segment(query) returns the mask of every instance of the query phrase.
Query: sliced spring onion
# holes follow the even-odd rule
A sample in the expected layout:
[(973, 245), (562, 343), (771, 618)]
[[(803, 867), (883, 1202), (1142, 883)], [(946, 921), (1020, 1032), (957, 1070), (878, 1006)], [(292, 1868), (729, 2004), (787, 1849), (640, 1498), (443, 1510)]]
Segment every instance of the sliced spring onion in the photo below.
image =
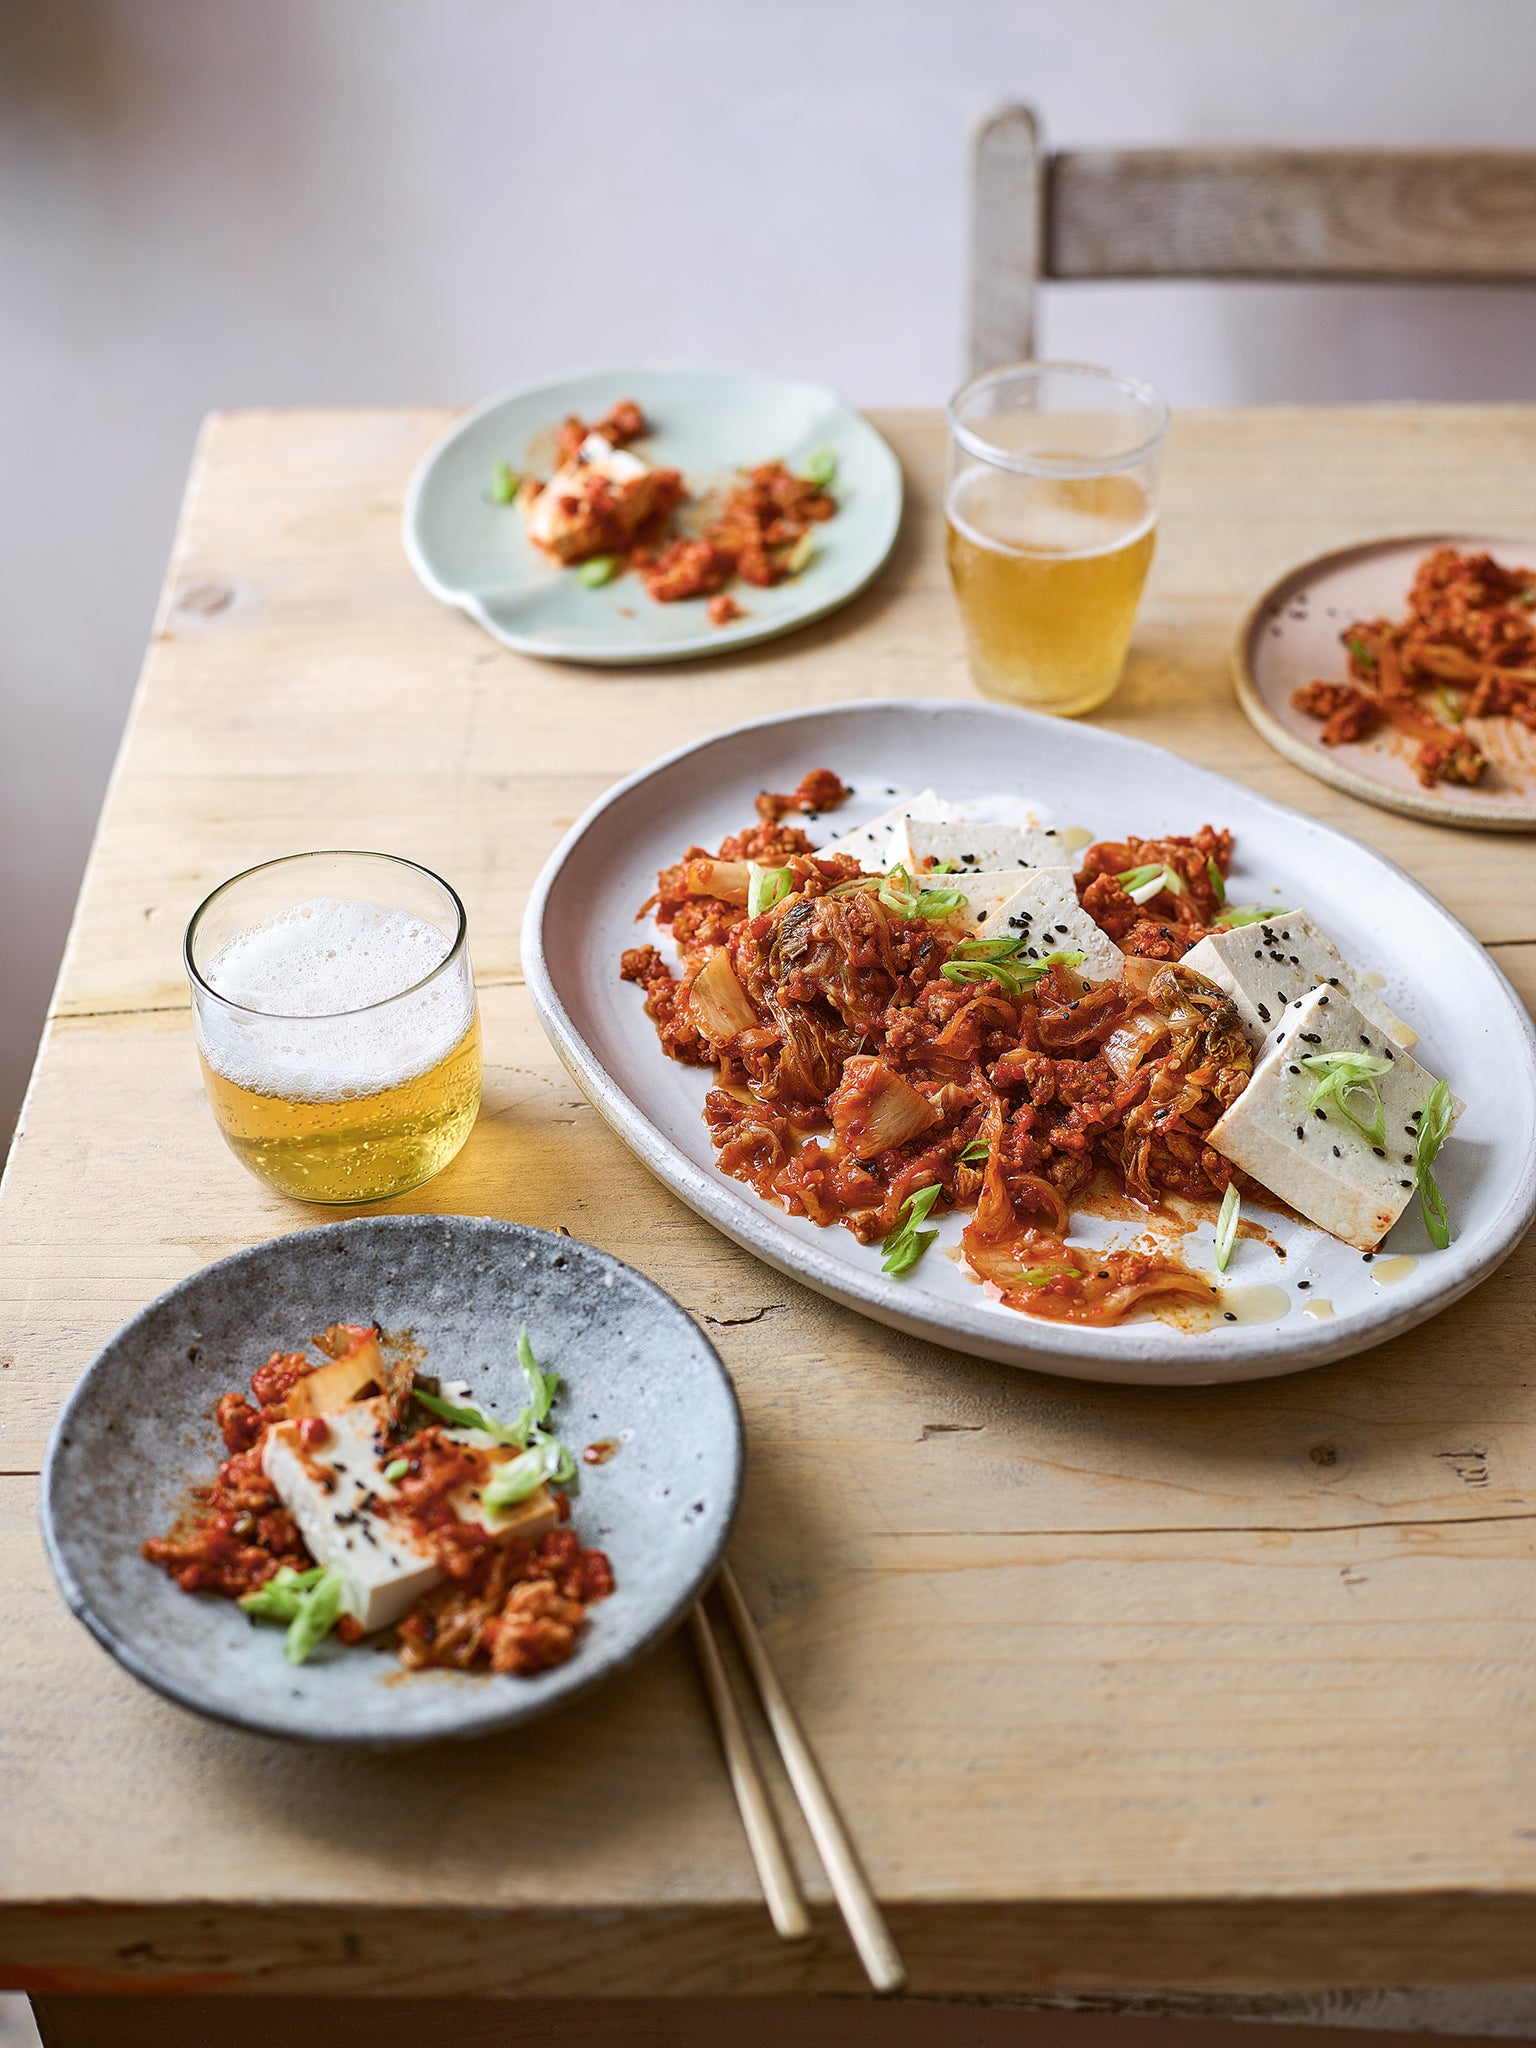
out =
[(1465, 716), (1465, 709), (1461, 700), (1449, 689), (1442, 685), (1437, 687), (1435, 694), (1437, 704), (1443, 717), (1451, 724), (1461, 724)]
[(990, 1144), (984, 1139), (978, 1138), (965, 1147), (958, 1156), (961, 1164), (977, 1165), (985, 1163), (990, 1158)]
[(517, 1343), (517, 1355), (529, 1386), (531, 1400), (530, 1419), (533, 1424), (542, 1424), (548, 1415), (561, 1384), (559, 1374), (540, 1367), (535, 1359), (525, 1324), (520, 1327)]
[[(1334, 1052), (1303, 1055), (1298, 1062), (1307, 1072), (1318, 1078), (1308, 1101), (1308, 1109), (1316, 1109), (1332, 1099), (1343, 1116), (1375, 1147), (1385, 1142), (1385, 1118), (1378, 1085), (1378, 1078), (1392, 1071), (1392, 1061), (1374, 1055)], [(1351, 1107), (1350, 1096), (1362, 1098), (1361, 1108)]]
[(417, 1403), (452, 1426), (482, 1432), (502, 1444), (520, 1448), (526, 1443), (526, 1429), (519, 1424), (506, 1425), (477, 1407), (448, 1401), (416, 1387), (412, 1394)]
[(784, 566), (789, 575), (798, 575), (809, 563), (817, 552), (814, 532), (809, 528), (798, 536), (785, 558)]
[(301, 1596), (297, 1610), (288, 1626), (284, 1647), (286, 1659), (295, 1666), (304, 1663), (323, 1639), (333, 1630), (343, 1611), (344, 1582), (339, 1572), (329, 1569), (322, 1572)]
[(285, 1565), (260, 1587), (241, 1597), (238, 1604), (252, 1619), (290, 1623), (298, 1613), (303, 1597), (323, 1576), (323, 1567), (317, 1566), (301, 1571)]
[(596, 588), (605, 585), (619, 573), (621, 562), (617, 555), (609, 554), (592, 556), (580, 564), (576, 571), (577, 580), (585, 587)]
[(1186, 886), (1182, 877), (1164, 863), (1142, 865), (1122, 872), (1116, 876), (1134, 903), (1142, 905), (1165, 890), (1176, 897), (1185, 894)]
[(806, 459), (801, 472), (804, 478), (823, 490), (834, 481), (838, 470), (838, 456), (830, 446), (823, 445), (814, 450)]
[(490, 493), (491, 502), (498, 505), (510, 504), (515, 500), (520, 486), (521, 479), (504, 460), (498, 460), (494, 467)]
[(749, 862), (749, 886), (747, 906), (749, 917), (756, 917), (771, 908), (792, 890), (794, 873), (788, 868), (772, 868), (761, 866), (755, 862)]
[(1291, 914), (1290, 909), (1277, 906), (1271, 907), (1255, 904), (1224, 908), (1217, 922), (1220, 927), (1232, 928), (1265, 923)]
[(1034, 988), (1048, 970), (1055, 966), (1080, 966), (1086, 957), (1081, 951), (1055, 951), (1038, 961), (1026, 961), (1018, 957), (1025, 942), (1022, 936), (1014, 940), (962, 942), (940, 970), (943, 977), (958, 985), (967, 985), (992, 980), (1010, 997)]
[(481, 1491), (481, 1502), (491, 1512), (500, 1513), (526, 1499), (545, 1483), (548, 1473), (543, 1446), (530, 1448), (498, 1467)]
[(393, 1461), (384, 1468), (383, 1476), (386, 1482), (394, 1484), (407, 1475), (410, 1469), (410, 1461), (404, 1458), (400, 1458)]
[(1043, 1286), (1063, 1277), (1064, 1269), (1038, 1267), (1023, 1270), (1014, 1277), (1015, 1282), (1034, 1287)]
[(947, 915), (964, 907), (967, 899), (962, 891), (925, 888), (910, 875), (904, 866), (897, 865), (879, 881), (878, 892), (881, 903), (901, 915), (934, 918)]
[(1218, 904), (1226, 904), (1226, 891), (1224, 879), (1213, 858), (1208, 858), (1206, 864), (1207, 875)]
[(1229, 1183), (1222, 1200), (1215, 1231), (1215, 1261), (1218, 1272), (1226, 1272), (1235, 1241), (1239, 1219), (1241, 1199), (1235, 1184)]
[(1377, 666), (1377, 658), (1361, 639), (1356, 636), (1346, 636), (1345, 645), (1348, 650), (1364, 668), (1369, 669)]
[(941, 1192), (939, 1184), (932, 1184), (910, 1195), (902, 1206), (901, 1221), (882, 1243), (882, 1271), (899, 1277), (911, 1270), (938, 1235), (937, 1229), (923, 1230), (918, 1228), (926, 1219)]
[(1431, 1092), (1420, 1121), (1416, 1152), (1417, 1179), (1425, 1225), (1432, 1243), (1439, 1249), (1447, 1248), (1450, 1241), (1450, 1230), (1444, 1199), (1430, 1168), (1451, 1128), (1452, 1116), (1450, 1091), (1446, 1082), (1440, 1079)]

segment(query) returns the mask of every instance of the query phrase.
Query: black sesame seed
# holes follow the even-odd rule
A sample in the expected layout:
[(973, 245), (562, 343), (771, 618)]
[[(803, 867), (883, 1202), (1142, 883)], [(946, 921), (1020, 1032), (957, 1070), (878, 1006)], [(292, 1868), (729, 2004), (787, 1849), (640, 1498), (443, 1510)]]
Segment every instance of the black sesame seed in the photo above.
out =
[(1382, 1049), (1385, 1057), (1390, 1061), (1394, 1058), (1392, 1048), (1388, 1045), (1384, 1044)]
[(1330, 999), (1326, 996), (1320, 996), (1318, 999), (1318, 1007), (1324, 1007), (1328, 1005)]
[(1299, 1075), (1301, 1071), (1300, 1067), (1294, 1064), (1287, 1067), (1288, 1073), (1292, 1075)]
[(1068, 933), (1069, 928), (1064, 924), (1059, 923), (1053, 928), (1057, 934), (1064, 935)]
[(1310, 1288), (1311, 1282), (1302, 1278), (1297, 1284), (1300, 1289), (1306, 1289)]
[(978, 924), (986, 921), (989, 913), (985, 910), (980, 910), (977, 915), (977, 920)]
[(1321, 1043), (1321, 1038), (1320, 1034), (1301, 1033), (1300, 1036), (1303, 1042), (1317, 1044)]
[(1381, 1158), (1386, 1158), (1386, 1153), (1384, 1147), (1376, 1146), (1372, 1148), (1375, 1155)]
[(1318, 1108), (1314, 1110), (1314, 1114), (1318, 1120), (1326, 1121), (1324, 1109)]
[(1411, 1153), (1403, 1156), (1403, 1163), (1411, 1165), (1414, 1161), (1414, 1155)]
[(1260, 1002), (1257, 1006), (1257, 1012), (1262, 1022), (1268, 1023), (1271, 1018), (1271, 1014), (1266, 1005)]
[(1305, 1134), (1305, 1126), (1299, 1123), (1296, 1127), (1296, 1133), (1298, 1140), (1304, 1140)]
[(1413, 1185), (1413, 1181), (1403, 1178), (1400, 1182), (1400, 1186), (1406, 1189), (1411, 1189)]
[(1224, 1312), (1224, 1320), (1231, 1322), (1236, 1322), (1238, 1317), (1232, 1312)]
[(1361, 1032), (1360, 1038), (1363, 1045), (1369, 1047), (1371, 1042), (1367, 1034)]
[(1331, 1148), (1333, 1156), (1338, 1157), (1342, 1157), (1340, 1149), (1336, 1144)]
[[(1290, 964), (1297, 965), (1299, 966), (1299, 956), (1290, 956)], [(1287, 933), (1285, 936), (1289, 936)]]
[(1264, 956), (1262, 949), (1255, 949), (1253, 958), (1262, 960)]
[(1362, 1254), (1362, 1261), (1368, 1263), (1372, 1262), (1374, 1255), (1372, 1252), (1366, 1252)]
[(1341, 986), (1339, 978), (1335, 977), (1327, 977), (1327, 984), (1331, 987), (1337, 988)]

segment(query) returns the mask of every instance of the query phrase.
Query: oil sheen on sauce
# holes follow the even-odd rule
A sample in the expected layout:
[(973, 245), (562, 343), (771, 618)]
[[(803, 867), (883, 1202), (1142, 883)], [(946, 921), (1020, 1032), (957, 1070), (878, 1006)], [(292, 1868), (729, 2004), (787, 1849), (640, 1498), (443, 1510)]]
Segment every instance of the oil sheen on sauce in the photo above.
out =
[(1335, 1312), (1332, 1301), (1322, 1298), (1309, 1299), (1304, 1305), (1303, 1313), (1318, 1320), (1333, 1319)]
[(1403, 1255), (1374, 1262), (1371, 1268), (1371, 1276), (1378, 1284), (1389, 1285), (1405, 1280), (1417, 1269), (1418, 1259), (1411, 1255)]
[(1282, 1288), (1267, 1283), (1226, 1288), (1221, 1295), (1220, 1311), (1223, 1323), (1229, 1317), (1237, 1323), (1248, 1324), (1278, 1321), (1288, 1314), (1292, 1304), (1290, 1295)]

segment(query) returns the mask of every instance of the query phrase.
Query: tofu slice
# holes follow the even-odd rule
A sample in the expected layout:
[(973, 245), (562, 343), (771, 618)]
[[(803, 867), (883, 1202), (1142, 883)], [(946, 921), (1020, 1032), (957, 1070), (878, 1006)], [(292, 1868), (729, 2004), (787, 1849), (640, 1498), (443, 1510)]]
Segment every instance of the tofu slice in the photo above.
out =
[(864, 871), (885, 873), (902, 859), (906, 849), (905, 829), (909, 821), (940, 822), (955, 818), (954, 808), (946, 803), (930, 788), (896, 805), (817, 850), (821, 854), (846, 854), (858, 859)]
[[(602, 478), (617, 489), (632, 487), (652, 475), (652, 466), (626, 449), (615, 448), (600, 434), (589, 433), (582, 443), (576, 459), (561, 465), (526, 509), (525, 528), (528, 538), (563, 561), (575, 561), (590, 538), (587, 503), (595, 479)], [(630, 494), (628, 526), (638, 525), (648, 513), (656, 492), (651, 489)]]
[(960, 869), (980, 872), (1028, 869), (1062, 864), (1064, 857), (1057, 832), (1037, 827), (1022, 828), (971, 820), (927, 820), (911, 816), (906, 820), (904, 838), (898, 832), (893, 859), (916, 875), (929, 857), (940, 863), (951, 861)]
[(1077, 971), (1086, 979), (1095, 982), (1119, 981), (1124, 971), (1124, 953), (1079, 906), (1070, 866), (1043, 866), (1029, 871), (1013, 894), (990, 913), (979, 935), (988, 937), (1025, 936), (1024, 958), (1041, 959), (1058, 950), (1080, 951), (1085, 957)]
[[(344, 1607), (368, 1632), (389, 1626), (445, 1576), (434, 1555), (397, 1524), (374, 1511), (374, 1502), (396, 1498), (399, 1490), (382, 1476), (390, 1455), (387, 1446), (387, 1403), (379, 1396), (326, 1415), (328, 1442), (313, 1451), (303, 1444), (300, 1421), (279, 1422), (269, 1431), (263, 1451), (263, 1470), (294, 1517), (308, 1549), (319, 1564), (340, 1571), (345, 1582)], [(501, 1540), (516, 1536), (532, 1539), (557, 1526), (558, 1516), (554, 1495), (544, 1486), (501, 1516), (489, 1512), (473, 1488), (461, 1487), (448, 1497), (460, 1519), (474, 1521)], [(471, 1431), (452, 1431), (458, 1439), (487, 1449), (490, 1441)], [(497, 1462), (514, 1453), (495, 1445)]]
[[(1244, 1092), (1211, 1130), (1210, 1144), (1318, 1227), (1363, 1251), (1374, 1251), (1415, 1194), (1416, 1112), (1422, 1112), (1435, 1085), (1434, 1076), (1398, 1047), (1341, 992), (1325, 985), (1288, 1004)], [(1331, 1100), (1318, 1112), (1307, 1107), (1317, 1079), (1299, 1064), (1299, 1055), (1322, 1052), (1375, 1053), (1392, 1059), (1392, 1070), (1378, 1079), (1385, 1121), (1385, 1142), (1379, 1154)], [(1453, 1122), (1465, 1106), (1453, 1096)]]
[(1370, 1023), (1399, 1047), (1408, 1048), (1417, 1042), (1417, 1033), (1386, 1006), (1304, 910), (1292, 910), (1266, 923), (1210, 934), (1189, 951), (1182, 963), (1219, 985), (1232, 999), (1256, 1048), (1278, 1024), (1282, 1010), (1310, 988), (1319, 985), (1340, 989)]
[(953, 922), (963, 926), (968, 936), (988, 936), (1001, 929), (996, 913), (1019, 892), (1023, 874), (1017, 869), (993, 872), (974, 872), (967, 869), (939, 874), (917, 874), (914, 879), (920, 887), (957, 891), (965, 898), (964, 908), (951, 912)]

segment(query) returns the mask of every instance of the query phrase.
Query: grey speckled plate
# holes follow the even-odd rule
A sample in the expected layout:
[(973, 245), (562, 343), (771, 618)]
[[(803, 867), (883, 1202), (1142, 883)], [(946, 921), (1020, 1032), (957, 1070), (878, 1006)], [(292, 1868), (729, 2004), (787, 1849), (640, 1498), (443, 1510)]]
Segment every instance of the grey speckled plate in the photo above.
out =
[[(482, 1734), (537, 1715), (628, 1663), (675, 1625), (714, 1570), (731, 1528), (741, 1485), (744, 1446), (734, 1390), (713, 1349), (676, 1302), (620, 1261), (579, 1241), (502, 1221), (423, 1215), (356, 1219), (289, 1235), (213, 1264), (163, 1295), (125, 1325), (93, 1360), (57, 1419), (44, 1468), (41, 1516), (51, 1562), (69, 1607), (126, 1668), (175, 1702), (266, 1734), (379, 1747)], [(566, 1381), (552, 1419), (572, 1448), (614, 1437), (623, 1447), (607, 1465), (583, 1468), (572, 1523), (583, 1541), (610, 1554), (616, 1592), (594, 1607), (578, 1651), (566, 1665), (531, 1678), (404, 1672), (391, 1652), (329, 1643), (297, 1670), (284, 1660), (280, 1630), (250, 1624), (230, 1601), (185, 1593), (139, 1555), (144, 1538), (164, 1532), (221, 1454), (213, 1405), (276, 1350), (294, 1348), (331, 1321), (369, 1318), (388, 1330), (413, 1329), (429, 1372), (468, 1382), (475, 1398), (513, 1414), (527, 1397), (513, 1346), (524, 1321), (539, 1359)]]

